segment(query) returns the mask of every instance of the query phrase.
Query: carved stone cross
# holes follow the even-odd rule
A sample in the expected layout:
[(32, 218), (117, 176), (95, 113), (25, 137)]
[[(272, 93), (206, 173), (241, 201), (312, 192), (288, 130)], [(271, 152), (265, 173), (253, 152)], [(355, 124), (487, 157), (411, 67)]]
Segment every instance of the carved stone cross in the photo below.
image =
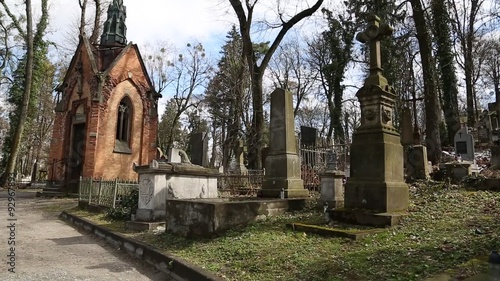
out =
[(383, 38), (388, 36), (392, 34), (393, 28), (386, 24), (380, 24), (380, 18), (375, 15), (369, 15), (368, 20), (368, 25), (365, 31), (358, 33), (356, 37), (357, 40), (362, 43), (369, 43), (370, 55), (370, 76), (377, 75), (381, 75), (382, 68), (381, 65), (381, 59), (380, 42)]

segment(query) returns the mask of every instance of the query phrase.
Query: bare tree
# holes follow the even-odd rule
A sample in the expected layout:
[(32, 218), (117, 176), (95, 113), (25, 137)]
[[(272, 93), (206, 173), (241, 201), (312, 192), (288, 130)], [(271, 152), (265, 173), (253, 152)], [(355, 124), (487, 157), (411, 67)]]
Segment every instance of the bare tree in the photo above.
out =
[(172, 81), (172, 77), (169, 77), (169, 70), (172, 65), (172, 56), (174, 52), (174, 48), (172, 44), (168, 42), (164, 41), (158, 41), (153, 44), (147, 43), (143, 46), (142, 50), (142, 55), (148, 74), (155, 89), (156, 93), (161, 93)]
[(278, 49), (275, 55), (271, 60), (269, 69), (275, 88), (281, 88), (290, 90), (295, 96), (294, 116), (296, 116), (302, 101), (307, 99), (316, 80), (319, 72), (313, 71), (309, 67), (306, 56), (307, 52), (300, 44), (300, 40), (297, 38), (293, 38), (278, 48)]
[(486, 0), (472, 0), (468, 1), (448, 0), (450, 6), (452, 27), (458, 41), (459, 49), (455, 52), (461, 56), (457, 56), (458, 65), (463, 69), (465, 78), (467, 117), (467, 124), (471, 127), (475, 125), (476, 119), (475, 86), (474, 77), (477, 77), (481, 66), (474, 63), (475, 53), (478, 47), (476, 43), (486, 32), (488, 27), (489, 15), (483, 13), (483, 6)]
[(175, 109), (176, 111), (171, 121), (173, 125), (171, 126), (168, 140), (166, 142), (167, 147), (172, 146), (174, 141), (174, 131), (182, 115), (187, 109), (197, 106), (197, 102), (194, 101), (197, 94), (203, 92), (210, 77), (212, 70), (212, 66), (206, 55), (205, 50), (200, 42), (194, 45), (188, 44), (184, 54), (179, 54), (177, 60), (171, 62), (171, 70), (173, 98), (172, 99), (175, 104)]
[(313, 5), (288, 18), (288, 12), (281, 1), (276, 1), (276, 15), (279, 17), (275, 23), (267, 22), (267, 26), (280, 30), (279, 31), (260, 61), (257, 53), (255, 41), (252, 38), (252, 28), (254, 25), (254, 11), (259, 0), (229, 0), (230, 3), (238, 19), (240, 31), (243, 42), (243, 49), (242, 53), (246, 58), (251, 80), (253, 113), (251, 130), (249, 134), (249, 164), (251, 168), (259, 169), (262, 168), (262, 160), (261, 153), (263, 145), (264, 120), (263, 97), (263, 76), (271, 58), (277, 49), (287, 32), (295, 25), (305, 18), (310, 16), (319, 9), (324, 0), (316, 0)]

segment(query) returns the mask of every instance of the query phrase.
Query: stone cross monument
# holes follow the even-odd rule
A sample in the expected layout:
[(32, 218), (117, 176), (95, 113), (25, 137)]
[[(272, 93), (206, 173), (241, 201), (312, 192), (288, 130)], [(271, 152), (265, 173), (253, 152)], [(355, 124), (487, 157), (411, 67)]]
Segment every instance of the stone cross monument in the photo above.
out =
[(370, 73), (363, 86), (356, 95), (359, 99), (361, 110), (361, 125), (355, 130), (351, 147), (351, 173), (346, 185), (344, 209), (330, 211), (334, 219), (349, 221), (353, 223), (375, 225), (392, 225), (396, 223), (407, 208), (409, 201), (408, 186), (404, 181), (403, 158), (403, 148), (400, 142), (400, 136), (393, 124), (393, 110), (396, 96), (386, 79), (382, 74), (380, 44), (380, 40), (392, 34), (392, 28), (386, 24), (380, 24), (380, 19), (376, 16), (370, 15), (367, 29), (357, 35), (357, 41), (369, 44), (370, 56)]

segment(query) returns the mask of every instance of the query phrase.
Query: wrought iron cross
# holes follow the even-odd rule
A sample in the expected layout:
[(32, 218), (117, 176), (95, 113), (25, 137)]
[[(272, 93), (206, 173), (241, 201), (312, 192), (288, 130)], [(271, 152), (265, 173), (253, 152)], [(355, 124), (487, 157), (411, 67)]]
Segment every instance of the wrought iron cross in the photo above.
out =
[(370, 55), (370, 75), (377, 75), (381, 74), (382, 69), (381, 64), (381, 57), (380, 42), (383, 38), (392, 35), (393, 28), (386, 24), (380, 24), (380, 18), (375, 15), (368, 15), (368, 26), (364, 31), (357, 34), (356, 38), (359, 42), (364, 43), (369, 43)]

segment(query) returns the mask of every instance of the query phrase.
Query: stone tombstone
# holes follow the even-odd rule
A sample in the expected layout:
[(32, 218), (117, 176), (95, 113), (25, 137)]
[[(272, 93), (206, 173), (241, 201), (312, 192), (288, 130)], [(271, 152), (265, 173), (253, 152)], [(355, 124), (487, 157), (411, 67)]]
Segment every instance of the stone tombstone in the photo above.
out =
[(190, 151), (191, 163), (197, 165), (205, 167), (209, 166), (208, 165), (208, 157), (207, 153), (208, 149), (208, 138), (206, 137), (206, 133), (201, 132), (195, 133), (191, 135), (189, 143)]
[(317, 161), (317, 154), (314, 150), (317, 145), (317, 129), (312, 127), (301, 126), (300, 131), (300, 147), (307, 149), (302, 151), (301, 152), (301, 165), (307, 165), (311, 167), (314, 167)]
[(489, 129), (485, 127), (479, 127), (478, 130), (478, 134), (479, 142), (482, 143), (487, 143), (489, 142), (491, 138), (490, 137)]
[(244, 144), (243, 140), (239, 140), (238, 152), (238, 155), (236, 155), (236, 171), (234, 171), (238, 174), (247, 174), (248, 172), (248, 170), (245, 165), (245, 157), (244, 153), (246, 152), (246, 148)]
[(407, 178), (412, 179), (429, 179), (430, 175), (430, 166), (427, 160), (427, 150), (425, 146), (421, 145), (415, 145), (408, 147), (406, 154), (405, 165), (407, 172)]
[(318, 200), (318, 206), (321, 207), (327, 202), (329, 208), (340, 208), (344, 206), (344, 188), (343, 181), (345, 177), (345, 173), (340, 171), (327, 170), (320, 175), (321, 181), (321, 190), (320, 197)]
[(380, 19), (374, 15), (370, 15), (367, 28), (356, 36), (357, 40), (368, 45), (370, 53), (370, 74), (365, 80), (363, 87), (358, 91), (356, 95), (360, 102), (361, 124), (354, 132), (350, 149), (350, 174), (345, 187), (344, 208), (330, 211), (330, 217), (334, 220), (366, 225), (384, 226), (396, 224), (408, 208), (409, 202), (409, 189), (404, 179), (403, 157), (403, 149), (400, 135), (393, 125), (393, 114), (396, 95), (390, 86), (387, 80), (382, 74), (381, 61), (380, 40), (392, 34), (392, 28), (386, 24), (380, 24)]
[(279, 198), (283, 189), (285, 198), (304, 197), (309, 197), (309, 192), (304, 187), (303, 181), (301, 178), (300, 159), (297, 153), (297, 143), (295, 135), (294, 117), (293, 110), (293, 98), (292, 93), (283, 89), (276, 89), (271, 95), (270, 132), (270, 142), (269, 151), (265, 163), (266, 174), (262, 187), (262, 196), (270, 198)]
[(328, 150), (326, 154), (326, 170), (332, 171), (337, 169), (337, 155), (335, 151), (336, 150)]
[(313, 127), (301, 126), (300, 129), (300, 142), (301, 146), (310, 147), (316, 147), (317, 143), (317, 129)]
[(402, 127), (401, 143), (403, 146), (412, 145), (414, 141), (413, 130), (414, 132), (412, 121), (412, 113), (410, 109), (411, 108), (405, 107), (402, 110), (402, 120), (401, 129)]
[(454, 137), (455, 151), (457, 155), (460, 155), (462, 160), (469, 161), (474, 161), (475, 158), (474, 153), (475, 153), (474, 148), (474, 140), (472, 134), (470, 134), (468, 129), (466, 126), (458, 130)]

